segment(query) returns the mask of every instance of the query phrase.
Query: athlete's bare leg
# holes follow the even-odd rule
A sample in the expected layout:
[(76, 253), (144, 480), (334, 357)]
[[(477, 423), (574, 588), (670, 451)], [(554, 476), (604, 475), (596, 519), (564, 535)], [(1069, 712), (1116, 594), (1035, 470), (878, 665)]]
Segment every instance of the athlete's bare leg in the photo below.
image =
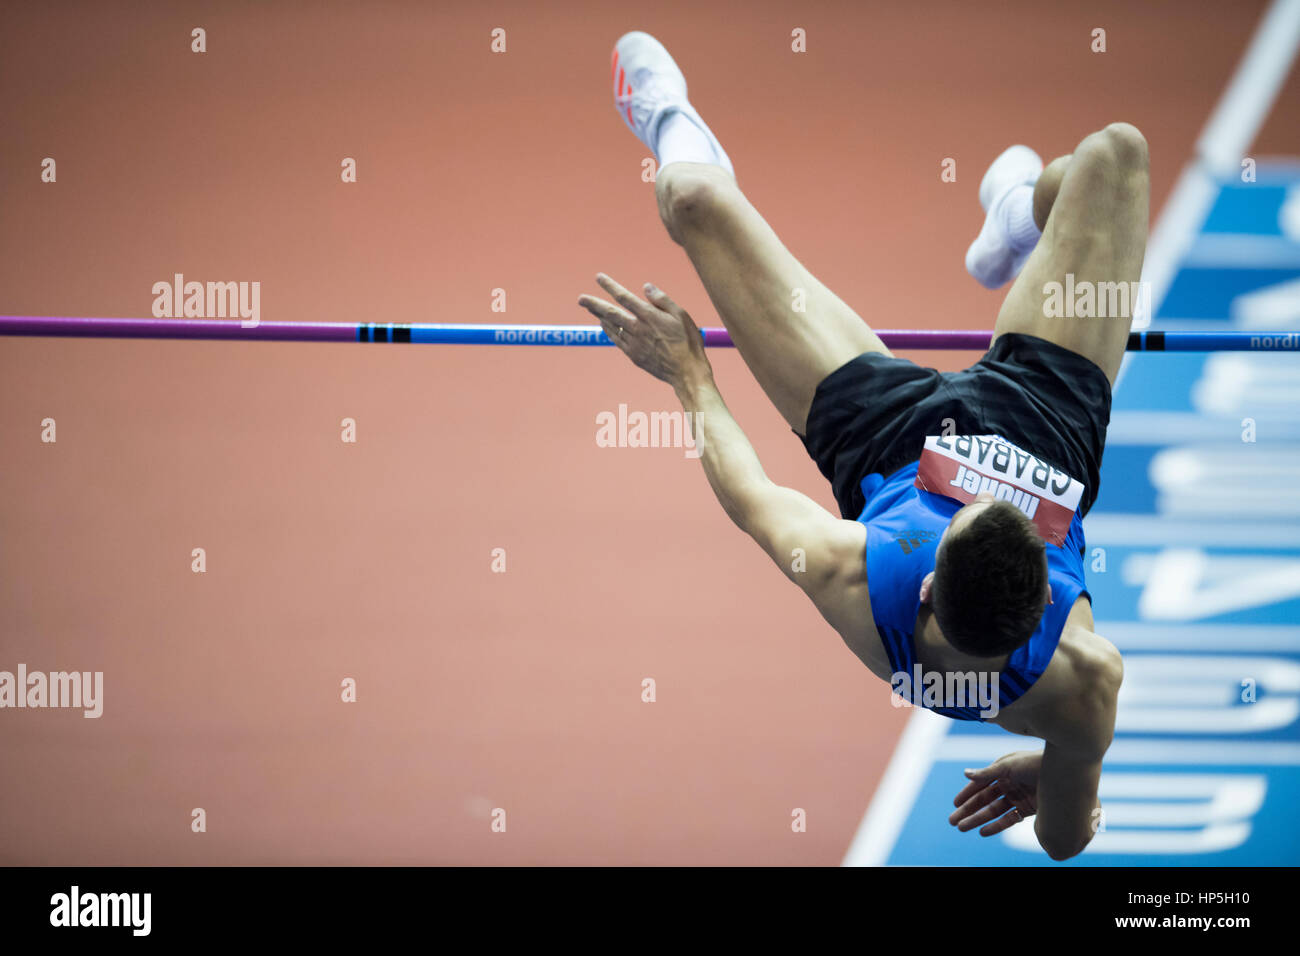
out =
[(995, 327), (995, 336), (1009, 332), (1024, 333), (1049, 340), (1094, 361), (1114, 385), (1124, 354), (1132, 320), (1132, 313), (1102, 318), (1048, 316), (1044, 287), (1053, 281), (1065, 285), (1067, 273), (1073, 275), (1075, 283), (1136, 283), (1140, 279), (1148, 227), (1149, 186), (1146, 142), (1138, 130), (1129, 124), (1115, 123), (1084, 138), (1071, 156), (1058, 158), (1045, 169), (1034, 190), (1034, 214), (1044, 233), (1005, 299)]
[(1033, 199), (1033, 212), (1036, 224), (1040, 230), (1044, 229), (1059, 191), (1065, 170), (1072, 156), (1067, 155), (1056, 158), (1046, 166), (1035, 185)]
[[(794, 430), (803, 436), (811, 403), (821, 379), (861, 353), (871, 351), (889, 355), (889, 351), (868, 325), (796, 260), (739, 189), (733, 177), (718, 165), (681, 162), (664, 166), (657, 175), (656, 192), (661, 217), (671, 237), (684, 247), (729, 333), (761, 387)], [(805, 311), (795, 311), (796, 301), (801, 302)]]

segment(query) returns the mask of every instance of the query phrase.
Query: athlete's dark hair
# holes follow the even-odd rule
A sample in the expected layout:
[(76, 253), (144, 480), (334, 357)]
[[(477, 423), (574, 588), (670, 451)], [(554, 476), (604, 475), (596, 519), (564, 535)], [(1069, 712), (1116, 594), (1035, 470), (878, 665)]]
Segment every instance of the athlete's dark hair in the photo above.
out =
[(1008, 501), (994, 501), (955, 531), (948, 530), (938, 549), (932, 586), (932, 606), (944, 638), (960, 652), (978, 656), (995, 656), (1011, 652), (1026, 642), (1037, 628), (1045, 607), (1048, 572), (1044, 542), (1028, 517)]

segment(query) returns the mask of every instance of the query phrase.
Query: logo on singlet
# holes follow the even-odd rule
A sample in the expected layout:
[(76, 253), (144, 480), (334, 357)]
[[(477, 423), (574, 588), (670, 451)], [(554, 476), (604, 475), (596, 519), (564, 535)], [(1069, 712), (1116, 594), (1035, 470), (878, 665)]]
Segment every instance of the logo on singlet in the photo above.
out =
[(910, 554), (913, 550), (921, 548), (923, 544), (937, 538), (939, 532), (923, 529), (913, 529), (900, 532), (896, 539), (904, 554)]

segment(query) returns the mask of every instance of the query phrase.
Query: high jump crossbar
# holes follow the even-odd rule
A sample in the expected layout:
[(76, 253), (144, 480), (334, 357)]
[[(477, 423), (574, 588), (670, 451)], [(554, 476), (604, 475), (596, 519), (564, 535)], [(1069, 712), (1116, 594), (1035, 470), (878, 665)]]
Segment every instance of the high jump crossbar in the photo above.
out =
[[(260, 341), (364, 342), (471, 345), (613, 346), (599, 326), (409, 323), (297, 322), (264, 321), (247, 328), (239, 320), (132, 318), (94, 318), (39, 316), (0, 316), (0, 335), (72, 337)], [(1300, 331), (1239, 331), (1148, 330), (1130, 332), (1126, 350), (1136, 352), (1300, 351)], [(906, 350), (984, 350), (990, 345), (992, 331), (952, 330), (876, 330), (887, 347)], [(729, 347), (734, 344), (725, 329), (712, 327), (700, 329), (705, 347)]]

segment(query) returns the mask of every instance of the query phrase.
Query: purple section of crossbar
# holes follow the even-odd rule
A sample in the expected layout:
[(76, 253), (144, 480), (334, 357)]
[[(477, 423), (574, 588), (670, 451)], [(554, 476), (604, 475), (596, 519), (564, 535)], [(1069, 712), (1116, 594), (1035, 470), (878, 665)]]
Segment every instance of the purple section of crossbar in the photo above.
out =
[(238, 319), (216, 320), (0, 316), (0, 334), (122, 338), (215, 339), (304, 341), (357, 341), (357, 325), (343, 323), (281, 322), (263, 322), (251, 328), (244, 328)]
[[(890, 349), (921, 349), (984, 350), (988, 348), (992, 335), (991, 331), (951, 330), (880, 330), (876, 333)], [(734, 345), (726, 329), (719, 328), (706, 328), (702, 330), (705, 346), (710, 347), (724, 347)]]
[(973, 330), (908, 330), (906, 331), (881, 331), (877, 333), (887, 346), (892, 349), (920, 349), (985, 350), (989, 347), (993, 332)]

